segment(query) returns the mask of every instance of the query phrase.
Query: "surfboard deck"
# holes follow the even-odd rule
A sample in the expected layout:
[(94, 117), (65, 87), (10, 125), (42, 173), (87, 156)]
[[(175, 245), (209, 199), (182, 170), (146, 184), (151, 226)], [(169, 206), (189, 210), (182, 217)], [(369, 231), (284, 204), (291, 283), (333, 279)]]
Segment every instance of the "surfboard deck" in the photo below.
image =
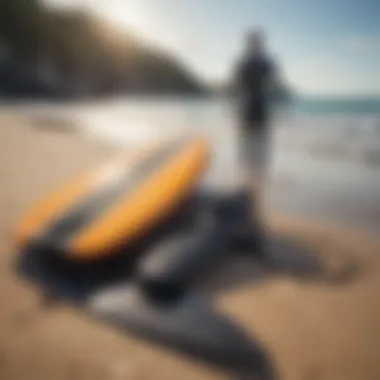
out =
[(34, 246), (41, 250), (46, 249), (55, 254), (68, 257), (74, 260), (84, 261), (101, 259), (113, 253), (120, 247), (133, 243), (153, 229), (185, 201), (197, 183), (207, 166), (209, 154), (209, 146), (207, 141), (200, 136), (159, 145), (153, 148), (144, 150), (139, 154), (134, 156), (123, 155), (102, 166), (71, 181), (48, 196), (26, 213), (16, 229), (16, 240), (19, 248)]

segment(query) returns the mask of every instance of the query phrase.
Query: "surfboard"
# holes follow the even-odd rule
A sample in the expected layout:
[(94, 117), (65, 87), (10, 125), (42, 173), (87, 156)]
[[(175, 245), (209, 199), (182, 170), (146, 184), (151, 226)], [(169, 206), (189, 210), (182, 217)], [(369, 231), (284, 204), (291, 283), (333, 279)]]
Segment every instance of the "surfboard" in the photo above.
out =
[[(64, 260), (57, 256), (47, 255), (39, 249), (22, 250), (17, 257), (15, 268), (18, 275), (45, 294), (43, 306), (54, 306), (54, 300), (61, 300), (91, 317), (110, 325), (122, 333), (130, 334), (205, 363), (215, 365), (225, 370), (243, 373), (250, 378), (273, 378), (261, 374), (271, 370), (265, 351), (259, 342), (247, 335), (245, 330), (214, 306), (210, 298), (199, 292), (199, 279), (218, 267), (217, 263), (231, 251), (234, 231), (230, 228), (240, 221), (241, 197), (202, 194), (196, 189), (186, 202), (163, 223), (156, 228), (139, 241), (135, 262), (131, 265), (130, 254), (108, 256), (107, 260), (84, 262)], [(150, 242), (146, 245), (140, 243), (147, 238)]]
[(145, 150), (131, 158), (125, 154), (98, 168), (74, 179), (61, 188), (46, 197), (25, 214), (16, 229), (16, 241), (19, 249), (32, 247), (47, 250), (77, 261), (90, 261), (112, 255), (119, 247), (131, 244), (157, 226), (189, 196), (207, 166), (209, 154), (209, 145), (207, 140), (202, 137), (193, 137), (159, 145)]

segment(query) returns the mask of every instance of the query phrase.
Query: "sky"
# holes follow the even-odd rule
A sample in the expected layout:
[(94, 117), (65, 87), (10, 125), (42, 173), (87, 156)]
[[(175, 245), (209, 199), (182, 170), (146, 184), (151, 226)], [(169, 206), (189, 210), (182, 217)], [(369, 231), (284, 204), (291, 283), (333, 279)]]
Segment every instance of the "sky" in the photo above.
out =
[(339, 96), (343, 95), (352, 96), (380, 95), (380, 0), (375, 0), (44, 0), (54, 6), (73, 7), (85, 7), (94, 11), (124, 30), (129, 30), (153, 43), (159, 44), (176, 55), (194, 72), (203, 79), (212, 82), (228, 80), (233, 71), (233, 67), (241, 51), (244, 33), (249, 27), (260, 27), (266, 31), (270, 52), (276, 62), (282, 77), (296, 90), (304, 94), (317, 95)]

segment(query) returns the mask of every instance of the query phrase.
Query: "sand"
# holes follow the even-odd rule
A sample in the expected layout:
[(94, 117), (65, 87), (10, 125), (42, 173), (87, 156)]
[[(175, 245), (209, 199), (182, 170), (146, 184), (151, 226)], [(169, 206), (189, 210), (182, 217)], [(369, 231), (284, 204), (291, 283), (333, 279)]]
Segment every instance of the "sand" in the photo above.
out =
[[(352, 231), (341, 226), (317, 225), (274, 215), (269, 215), (270, 226), (277, 239), (280, 267), (275, 270), (254, 263), (247, 256), (241, 255), (223, 262), (209, 280), (201, 286), (214, 295), (216, 307), (236, 320), (267, 350), (271, 364), (281, 380), (359, 380), (380, 378), (380, 352), (377, 347), (380, 336), (380, 241), (364, 232)], [(72, 175), (101, 162), (115, 152), (115, 147), (77, 130), (60, 126), (37, 128), (16, 115), (3, 113), (0, 117), (0, 211), (0, 298), (2, 302), (0, 317), (0, 379), (11, 380), (140, 379), (222, 379), (230, 377), (220, 370), (127, 335), (122, 335), (111, 328), (90, 320), (80, 313), (64, 305), (41, 311), (38, 291), (15, 276), (11, 267), (16, 253), (12, 240), (12, 229), (25, 208), (52, 188), (57, 186)], [(304, 265), (298, 265), (296, 269), (280, 256), (286, 251), (293, 257), (304, 258)], [(316, 259), (323, 268), (310, 270), (309, 257)], [(284, 237), (291, 241), (290, 245), (282, 241)]]

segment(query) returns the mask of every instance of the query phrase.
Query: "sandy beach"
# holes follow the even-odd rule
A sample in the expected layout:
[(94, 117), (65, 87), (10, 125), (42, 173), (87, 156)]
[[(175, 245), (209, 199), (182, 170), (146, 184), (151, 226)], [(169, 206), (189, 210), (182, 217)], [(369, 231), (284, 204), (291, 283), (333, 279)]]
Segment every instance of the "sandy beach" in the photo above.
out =
[[(265, 268), (242, 256), (230, 258), (220, 265), (210, 279), (200, 286), (214, 295), (216, 307), (239, 322), (253, 338), (257, 338), (268, 351), (271, 363), (281, 380), (374, 380), (380, 378), (380, 353), (377, 346), (380, 336), (380, 242), (372, 235), (337, 226), (317, 225), (276, 215), (269, 215), (269, 222), (274, 235), (282, 237), (277, 239), (279, 259), (287, 252), (293, 257), (311, 257), (321, 263), (321, 269), (305, 272), (306, 264), (297, 270), (287, 268), (283, 265), (276, 270)], [(0, 203), (1, 214), (0, 221), (0, 298), (3, 302), (0, 317), (0, 378), (6, 380), (63, 380), (108, 379), (112, 380), (223, 379), (228, 377), (221, 371), (132, 337), (119, 334), (111, 328), (90, 320), (78, 312), (62, 306), (47, 310), (39, 310), (38, 292), (15, 276), (11, 267), (16, 253), (12, 240), (12, 228), (28, 206), (72, 175), (101, 162), (116, 151), (114, 146), (77, 130), (58, 126), (32, 124), (10, 112), (0, 114), (0, 176), (1, 180)], [(284, 237), (292, 243), (283, 243)]]

